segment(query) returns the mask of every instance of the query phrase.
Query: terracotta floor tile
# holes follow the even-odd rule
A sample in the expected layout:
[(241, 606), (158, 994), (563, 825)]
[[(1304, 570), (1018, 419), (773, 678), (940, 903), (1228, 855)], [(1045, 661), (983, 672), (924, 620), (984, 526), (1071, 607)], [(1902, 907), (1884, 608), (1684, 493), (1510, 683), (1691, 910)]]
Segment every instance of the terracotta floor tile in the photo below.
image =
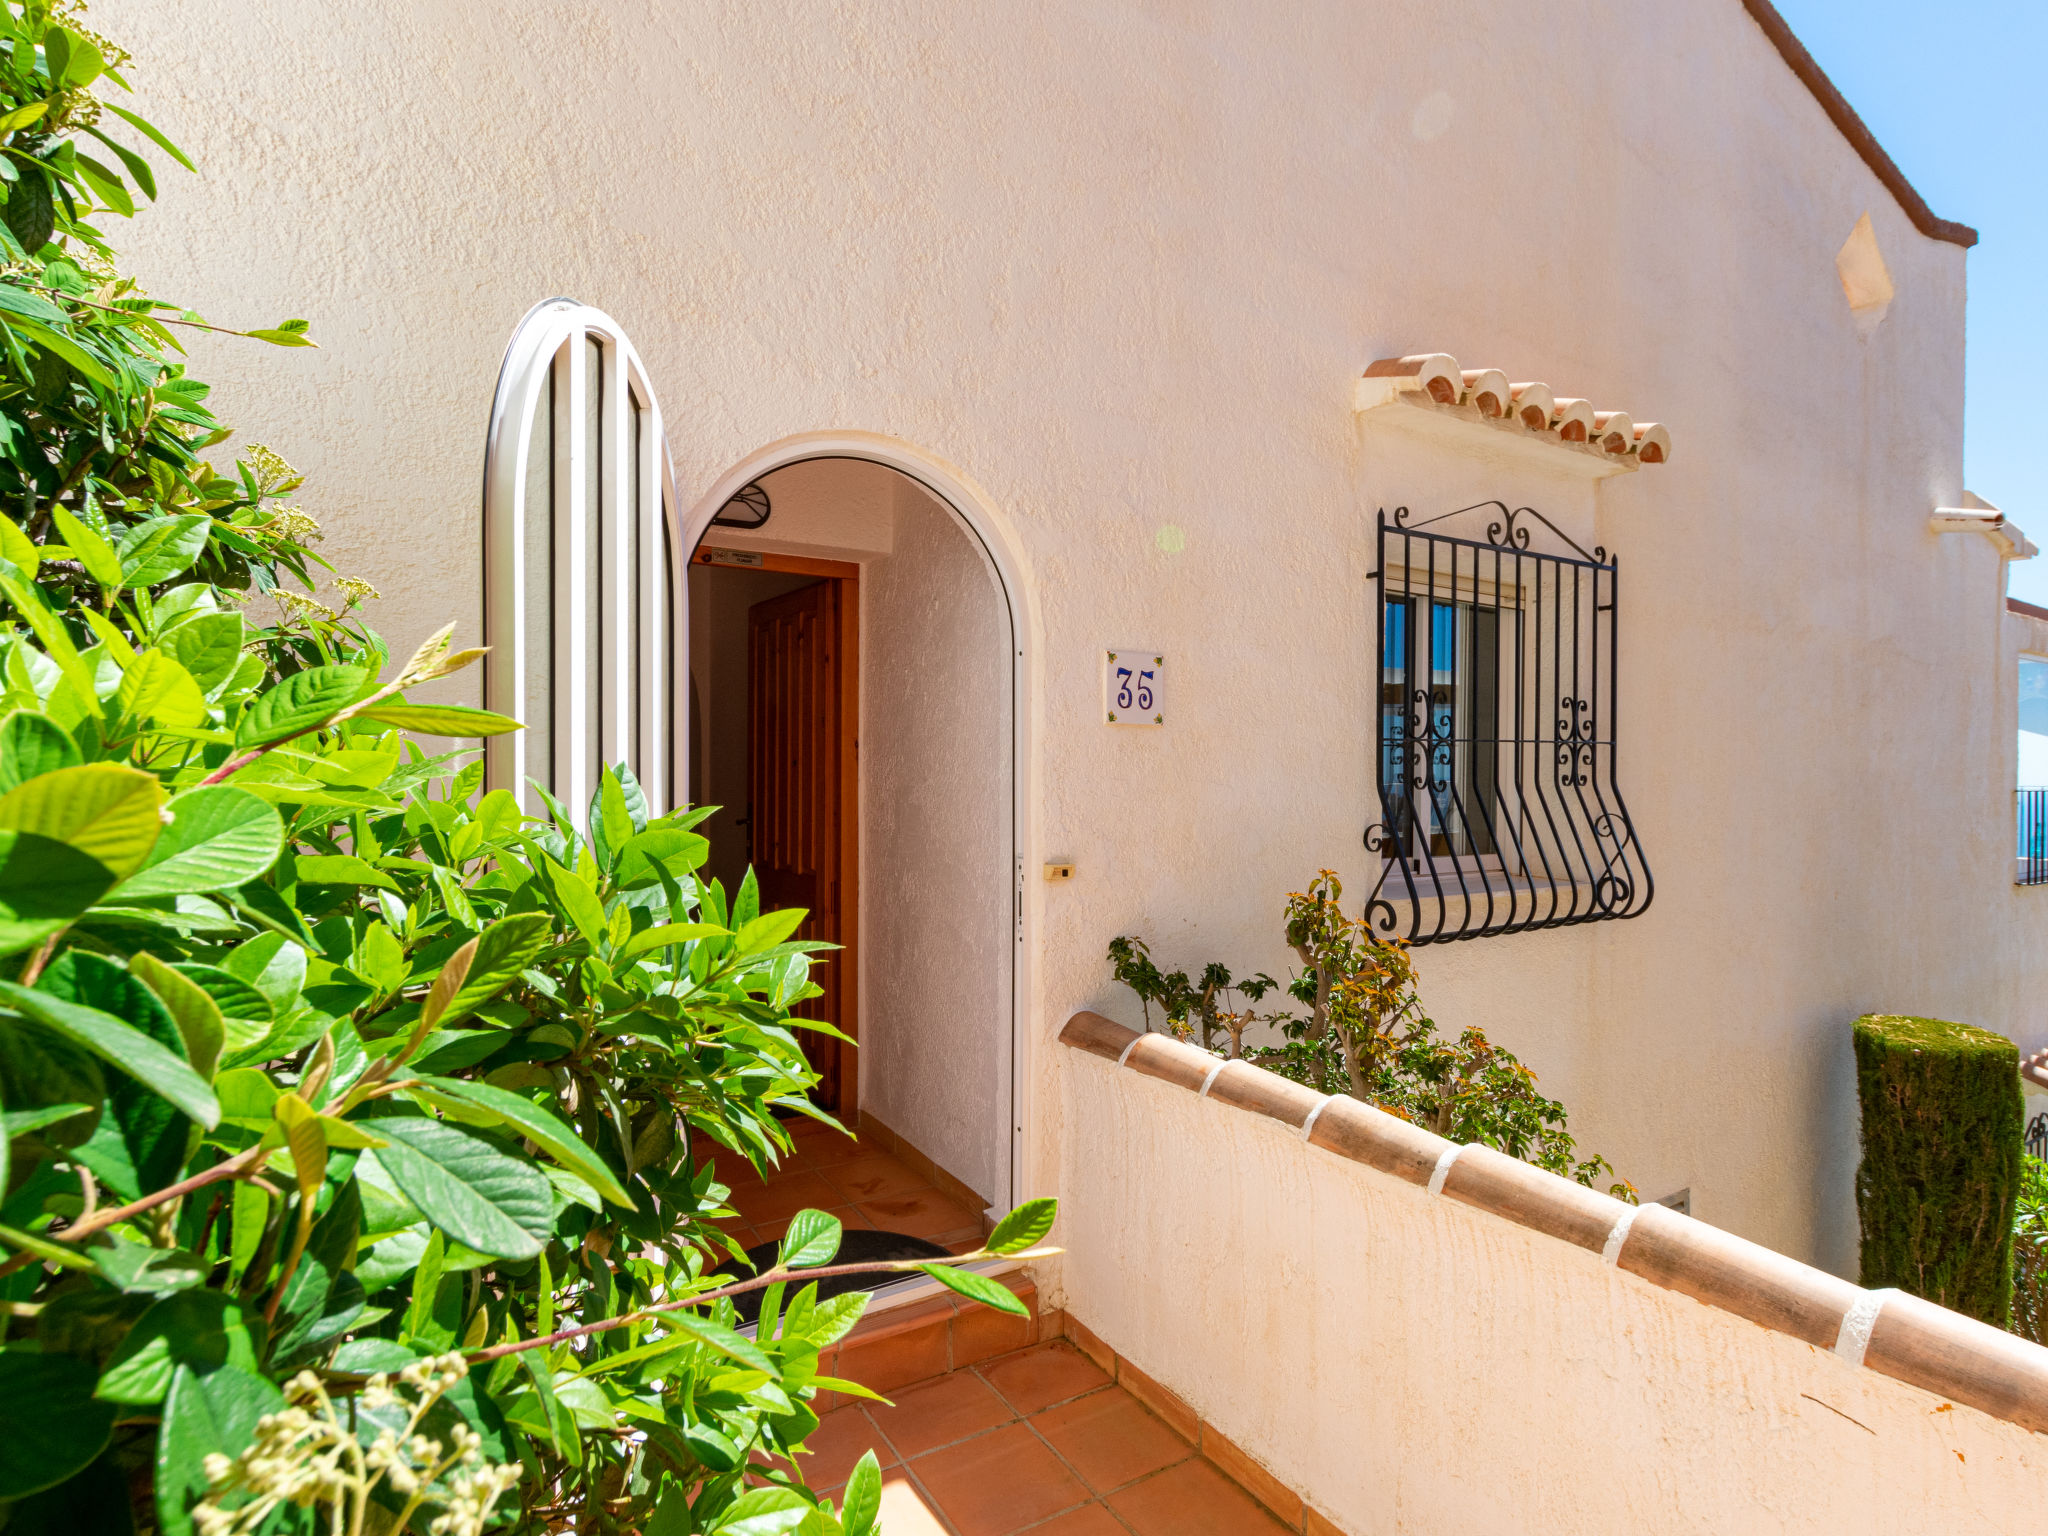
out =
[[(953, 1327), (953, 1365), (957, 1368), (1010, 1353), (1033, 1344), (1038, 1337), (1036, 1316), (1020, 1317), (980, 1305), (964, 1305), (956, 1315)], [(1034, 1288), (1025, 1296), (1026, 1306), (1035, 1305), (1036, 1293)]]
[(900, 1456), (909, 1459), (1013, 1421), (1017, 1417), (1009, 1405), (972, 1372), (958, 1371), (896, 1394), (893, 1409), (876, 1405), (870, 1410), (872, 1420)]
[(1140, 1536), (1276, 1536), (1287, 1529), (1211, 1464), (1197, 1458), (1188, 1460), (1108, 1496), (1105, 1502)]
[(750, 1229), (752, 1234), (749, 1240), (742, 1246), (752, 1246), (759, 1243), (774, 1241), (779, 1242), (794, 1217), (794, 1213), (762, 1221)]
[(833, 1374), (885, 1394), (948, 1372), (950, 1316), (938, 1316), (905, 1330), (880, 1337), (850, 1341), (841, 1346)]
[(832, 1132), (822, 1133), (801, 1138), (796, 1142), (795, 1155), (803, 1164), (816, 1168), (833, 1167), (872, 1155), (879, 1150), (850, 1136)]
[(952, 1536), (946, 1527), (934, 1513), (921, 1492), (900, 1471), (885, 1474), (880, 1505), (878, 1529), (887, 1536)]
[(907, 1465), (961, 1536), (1004, 1536), (1089, 1500), (1087, 1490), (1024, 1424), (1012, 1424), (913, 1460)]
[(1057, 1516), (1048, 1521), (1027, 1528), (1020, 1536), (1130, 1536), (1128, 1528), (1101, 1503), (1092, 1503)]
[(807, 1443), (811, 1454), (795, 1458), (800, 1477), (812, 1487), (827, 1488), (842, 1484), (865, 1452), (872, 1448), (884, 1470), (899, 1463), (900, 1459), (889, 1443), (859, 1408), (843, 1408), (825, 1415)]
[(927, 1190), (922, 1193), (860, 1201), (858, 1207), (877, 1229), (927, 1237), (943, 1233), (949, 1234), (978, 1229), (978, 1217), (975, 1213), (934, 1191)]
[(736, 1189), (729, 1203), (750, 1223), (758, 1227), (777, 1218), (786, 1218), (805, 1208), (823, 1208), (847, 1203), (846, 1197), (815, 1170), (799, 1168), (759, 1186)]
[(1031, 1425), (1097, 1493), (1107, 1493), (1194, 1455), (1194, 1448), (1120, 1388), (1111, 1387), (1047, 1409), (1031, 1417)]
[(1072, 1344), (1062, 1339), (1041, 1344), (980, 1365), (979, 1372), (1020, 1414), (1033, 1415), (1054, 1404), (1110, 1384), (1110, 1378)]
[(886, 1153), (870, 1152), (860, 1157), (832, 1165), (826, 1171), (831, 1182), (843, 1191), (849, 1201), (860, 1202), (889, 1197), (925, 1193), (936, 1193), (922, 1176), (896, 1157)]

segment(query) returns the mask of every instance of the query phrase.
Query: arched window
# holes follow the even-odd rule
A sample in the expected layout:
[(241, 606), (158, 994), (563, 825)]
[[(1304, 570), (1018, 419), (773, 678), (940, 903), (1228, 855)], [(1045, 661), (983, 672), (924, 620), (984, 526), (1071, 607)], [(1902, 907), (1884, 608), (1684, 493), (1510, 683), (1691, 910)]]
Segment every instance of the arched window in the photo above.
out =
[(528, 784), (537, 781), (582, 819), (605, 763), (628, 763), (657, 814), (678, 802), (677, 765), (686, 762), (687, 712), (676, 708), (677, 632), (684, 600), (677, 552), (673, 478), (658, 405), (642, 364), (621, 327), (601, 310), (554, 298), (531, 309), (515, 331), (502, 365), (488, 431), (484, 496), (487, 707), (521, 720), (527, 730), (492, 739), (488, 746), (487, 783), (516, 792), (529, 812), (544, 809)]

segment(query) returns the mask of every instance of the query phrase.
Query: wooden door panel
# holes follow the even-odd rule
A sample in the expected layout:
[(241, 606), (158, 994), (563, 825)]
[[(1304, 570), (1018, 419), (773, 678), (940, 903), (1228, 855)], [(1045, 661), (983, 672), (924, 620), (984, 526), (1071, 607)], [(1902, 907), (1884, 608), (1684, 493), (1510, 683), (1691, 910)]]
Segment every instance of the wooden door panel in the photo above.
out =
[[(748, 621), (750, 823), (753, 863), (764, 909), (801, 906), (810, 913), (796, 937), (838, 944), (842, 934), (843, 755), (846, 749), (840, 582), (828, 579), (752, 606)], [(841, 1111), (845, 1073), (841, 1045), (829, 1037), (798, 1031), (807, 1057), (822, 1077), (816, 1095), (827, 1109)], [(824, 993), (793, 1010), (797, 1015), (845, 1024), (844, 965), (832, 954), (816, 965), (812, 975)]]

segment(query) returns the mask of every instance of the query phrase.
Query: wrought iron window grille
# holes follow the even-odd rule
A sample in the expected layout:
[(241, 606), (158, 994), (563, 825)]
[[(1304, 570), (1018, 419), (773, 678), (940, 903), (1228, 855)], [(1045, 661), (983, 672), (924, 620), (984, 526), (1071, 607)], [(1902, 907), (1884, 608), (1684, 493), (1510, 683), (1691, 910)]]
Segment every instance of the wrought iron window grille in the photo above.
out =
[[(1638, 916), (1652, 901), (1653, 879), (1616, 780), (1617, 559), (1601, 545), (1587, 551), (1536, 509), (1495, 500), (1412, 522), (1408, 507), (1379, 512), (1377, 537), (1378, 819), (1364, 833), (1365, 846), (1384, 860), (1366, 912), (1375, 932), (1419, 945)], [(1540, 530), (1558, 549), (1534, 548)]]
[(2015, 883), (2021, 885), (2048, 885), (2048, 788), (2020, 788), (2016, 795), (2017, 823), (2017, 866)]

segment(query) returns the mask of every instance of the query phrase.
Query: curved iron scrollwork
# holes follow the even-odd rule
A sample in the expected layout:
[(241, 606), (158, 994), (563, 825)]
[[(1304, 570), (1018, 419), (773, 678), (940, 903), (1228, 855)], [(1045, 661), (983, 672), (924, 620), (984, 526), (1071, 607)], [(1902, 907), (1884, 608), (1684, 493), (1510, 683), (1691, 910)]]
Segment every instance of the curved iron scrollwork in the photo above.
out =
[[(1384, 862), (1366, 911), (1373, 932), (1419, 944), (1638, 916), (1651, 904), (1654, 881), (1616, 780), (1616, 633), (1618, 561), (1603, 545), (1586, 549), (1535, 508), (1494, 500), (1417, 521), (1405, 506), (1380, 514), (1378, 532), (1378, 818), (1364, 832), (1365, 847)], [(1439, 526), (1463, 517), (1470, 537)], [(1554, 536), (1556, 549), (1537, 547), (1538, 531)]]
[[(1584, 559), (1596, 565), (1611, 566), (1612, 562), (1604, 546), (1596, 545), (1590, 553), (1533, 507), (1523, 506), (1511, 509), (1503, 500), (1489, 500), (1441, 514), (1413, 525), (1415, 531), (1453, 518), (1490, 510), (1498, 514), (1485, 528), (1485, 541), (1492, 547), (1527, 551), (1531, 541), (1531, 530), (1520, 521), (1531, 517)], [(1392, 517), (1395, 528), (1407, 529), (1411, 511), (1405, 506), (1395, 507)]]
[(766, 489), (757, 480), (745, 486), (725, 503), (711, 521), (713, 525), (748, 530), (758, 529), (765, 525), (772, 514), (772, 502)]

